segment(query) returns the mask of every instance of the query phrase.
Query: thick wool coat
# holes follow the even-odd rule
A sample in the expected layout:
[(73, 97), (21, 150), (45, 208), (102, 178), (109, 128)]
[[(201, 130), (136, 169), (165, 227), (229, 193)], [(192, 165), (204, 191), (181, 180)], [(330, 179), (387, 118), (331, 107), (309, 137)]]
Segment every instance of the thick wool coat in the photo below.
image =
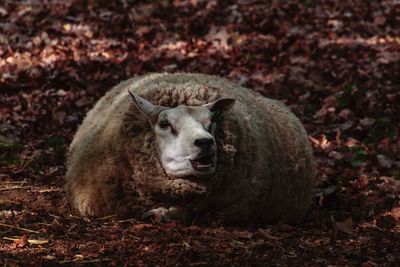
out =
[[(153, 208), (178, 205), (199, 216), (209, 213), (217, 218), (227, 222), (247, 222), (274, 223), (280, 221), (293, 223), (304, 216), (310, 204), (311, 196), (314, 180), (314, 166), (312, 152), (306, 133), (299, 119), (280, 102), (264, 97), (257, 93), (216, 76), (183, 73), (173, 74), (162, 73), (136, 77), (119, 84), (102, 97), (88, 114), (79, 128), (69, 148), (66, 177), (66, 191), (71, 204), (84, 216), (102, 216), (115, 213), (121, 214), (140, 213)], [(201, 105), (215, 100), (221, 97), (231, 97), (237, 100), (233, 108), (222, 117), (218, 123), (215, 136), (217, 145), (217, 166), (214, 175), (208, 178), (173, 178), (166, 175), (159, 160), (154, 131), (149, 123), (130, 100), (128, 89), (158, 105), (173, 107), (180, 105)]]

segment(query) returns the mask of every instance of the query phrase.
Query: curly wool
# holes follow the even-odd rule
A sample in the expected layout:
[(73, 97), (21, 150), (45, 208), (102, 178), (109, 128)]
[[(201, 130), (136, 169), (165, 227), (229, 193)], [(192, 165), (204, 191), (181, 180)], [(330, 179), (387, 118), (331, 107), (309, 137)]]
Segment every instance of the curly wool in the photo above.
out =
[[(269, 99), (219, 77), (199, 74), (181, 74), (154, 74), (133, 78), (118, 85), (106, 94), (89, 113), (78, 130), (70, 147), (67, 165), (66, 184), (67, 195), (72, 205), (84, 215), (101, 216), (112, 213), (135, 213), (161, 206), (182, 205), (193, 214), (211, 213), (226, 222), (236, 222), (249, 221), (270, 223), (281, 221), (292, 223), (304, 216), (309, 206), (314, 174), (312, 152), (304, 129), (299, 120), (279, 101)], [(128, 94), (128, 89), (156, 104), (171, 107), (182, 105), (201, 105), (223, 97), (232, 97), (238, 100), (235, 105), (222, 119), (216, 131), (216, 139), (218, 151), (217, 169), (212, 177), (205, 179), (195, 179), (171, 178), (166, 175), (158, 158), (154, 132), (148, 122), (130, 101)]]

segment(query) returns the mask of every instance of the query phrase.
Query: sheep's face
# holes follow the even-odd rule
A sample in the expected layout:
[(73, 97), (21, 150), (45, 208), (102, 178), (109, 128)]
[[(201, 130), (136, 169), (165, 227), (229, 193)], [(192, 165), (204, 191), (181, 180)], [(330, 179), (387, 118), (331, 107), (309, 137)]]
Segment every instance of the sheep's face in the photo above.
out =
[(212, 175), (216, 167), (217, 151), (214, 133), (218, 117), (233, 106), (235, 100), (230, 98), (222, 98), (214, 102), (201, 106), (185, 106), (183, 105), (173, 108), (164, 107), (155, 105), (142, 98), (131, 93), (132, 100), (142, 112), (149, 120), (153, 127), (155, 133), (159, 156), (160, 160), (165, 171), (170, 177), (186, 177), (190, 176), (205, 177)]
[(175, 108), (165, 110), (160, 112), (154, 128), (161, 161), (166, 172), (169, 176), (182, 177), (193, 175), (198, 176), (207, 176), (212, 174), (215, 170), (216, 156), (216, 146), (214, 138), (215, 122), (212, 121), (212, 113), (205, 107), (196, 107), (180, 106)]

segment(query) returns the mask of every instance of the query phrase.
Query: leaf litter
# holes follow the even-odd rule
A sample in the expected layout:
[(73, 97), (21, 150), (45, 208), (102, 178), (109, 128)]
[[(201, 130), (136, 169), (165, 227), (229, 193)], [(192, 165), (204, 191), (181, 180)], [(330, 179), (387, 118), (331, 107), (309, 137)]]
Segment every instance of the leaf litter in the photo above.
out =
[[(348, 265), (377, 266), (398, 264), (400, 252), (400, 135), (400, 90), (400, 38), (398, 5), (396, 1), (276, 1), (188, 1), (184, 0), (152, 1), (29, 1), (5, 1), (0, 9), (0, 263), (6, 265), (88, 264), (102, 266), (132, 264), (140, 266), (153, 265), (314, 265)], [(291, 107), (305, 125), (315, 152), (317, 167), (317, 177), (314, 202), (307, 217), (295, 226), (274, 225), (221, 226), (217, 221), (203, 226), (184, 226), (176, 222), (161, 225), (136, 218), (119, 218), (113, 215), (94, 220), (79, 217), (69, 209), (62, 189), (66, 149), (85, 114), (110, 87), (127, 78), (154, 71), (197, 72), (221, 75), (272, 98), (279, 99)]]

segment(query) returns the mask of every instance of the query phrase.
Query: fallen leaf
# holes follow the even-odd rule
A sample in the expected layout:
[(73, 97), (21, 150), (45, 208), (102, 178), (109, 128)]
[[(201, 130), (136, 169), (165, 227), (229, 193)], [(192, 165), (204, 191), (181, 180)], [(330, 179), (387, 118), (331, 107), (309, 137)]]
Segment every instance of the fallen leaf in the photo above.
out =
[(400, 192), (400, 181), (396, 180), (392, 177), (383, 176), (379, 179), (383, 181), (383, 182), (377, 186), (383, 191), (386, 192), (392, 192), (396, 194), (399, 194)]
[(336, 228), (337, 230), (350, 235), (353, 235), (353, 225), (352, 218), (350, 217), (343, 222), (337, 222), (336, 224)]
[(24, 235), (19, 238), (20, 239), (14, 240), (15, 248), (23, 248), (28, 245), (29, 245), (29, 243), (26, 235)]
[(390, 215), (398, 222), (400, 222), (400, 207), (395, 207), (390, 211)]
[(165, 229), (171, 229), (177, 227), (177, 222), (175, 221), (170, 221), (172, 222), (164, 223), (163, 226)]
[(135, 229), (142, 230), (146, 228), (151, 228), (154, 226), (151, 224), (137, 224), (133, 226)]

